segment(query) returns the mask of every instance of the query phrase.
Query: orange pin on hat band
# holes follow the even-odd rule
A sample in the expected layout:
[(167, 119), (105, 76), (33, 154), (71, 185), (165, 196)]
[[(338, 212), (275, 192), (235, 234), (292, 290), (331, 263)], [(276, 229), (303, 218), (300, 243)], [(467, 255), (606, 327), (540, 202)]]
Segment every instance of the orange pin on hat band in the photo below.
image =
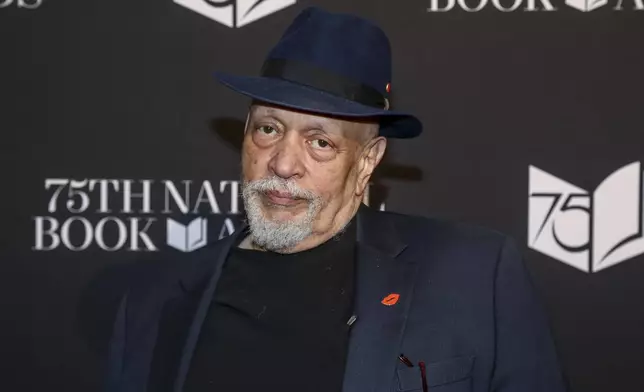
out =
[[(385, 99), (385, 105), (384, 110), (389, 110), (390, 106), (389, 100), (386, 96)], [(387, 94), (389, 94), (391, 90), (391, 83), (387, 83), (387, 84), (385, 88)]]
[(400, 295), (395, 293), (392, 293), (383, 298), (384, 299), (380, 302), (383, 304), (387, 306), (392, 306), (396, 304), (398, 302)]

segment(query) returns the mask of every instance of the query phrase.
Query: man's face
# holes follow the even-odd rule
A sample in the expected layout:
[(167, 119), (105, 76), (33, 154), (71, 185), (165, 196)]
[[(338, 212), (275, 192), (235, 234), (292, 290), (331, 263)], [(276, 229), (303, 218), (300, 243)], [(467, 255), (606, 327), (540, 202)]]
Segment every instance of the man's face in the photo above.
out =
[(372, 171), (381, 159), (386, 143), (385, 138), (376, 137), (378, 128), (377, 123), (328, 117), (257, 104), (251, 107), (244, 137), (242, 162), (243, 174), (243, 196), (253, 241), (258, 246), (273, 251), (287, 251), (308, 238), (317, 236), (321, 237), (341, 229), (358, 207)]

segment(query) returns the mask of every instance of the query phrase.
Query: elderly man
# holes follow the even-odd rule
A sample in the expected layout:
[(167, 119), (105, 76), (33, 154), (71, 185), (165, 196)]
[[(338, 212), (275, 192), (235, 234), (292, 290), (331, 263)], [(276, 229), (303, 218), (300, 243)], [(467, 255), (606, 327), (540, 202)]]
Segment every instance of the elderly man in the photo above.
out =
[(230, 236), (179, 260), (158, 261), (130, 276), (127, 292), (120, 299), (110, 338), (107, 382), (109, 391), (216, 391), (379, 392), (402, 391), (483, 392), (562, 392), (562, 380), (547, 323), (515, 245), (503, 235), (483, 229), (369, 209), (362, 202), (371, 175), (385, 153), (388, 137), (409, 138), (421, 133), (421, 124), (414, 116), (390, 110), (390, 50), (387, 36), (373, 24), (358, 17), (309, 8), (298, 16), (269, 55), (258, 78), (217, 74), (223, 84), (254, 99), (246, 123), (243, 147), (243, 198), (248, 224)]

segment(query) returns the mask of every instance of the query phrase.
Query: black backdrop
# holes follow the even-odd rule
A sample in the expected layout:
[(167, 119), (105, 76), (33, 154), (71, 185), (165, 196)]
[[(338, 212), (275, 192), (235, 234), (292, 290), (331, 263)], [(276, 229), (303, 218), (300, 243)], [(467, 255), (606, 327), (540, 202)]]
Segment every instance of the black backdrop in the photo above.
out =
[[(104, 266), (129, 262), (153, 251), (183, 253), (166, 245), (168, 218), (183, 223), (206, 217), (208, 238), (214, 239), (239, 221), (235, 188), (239, 173), (239, 140), (248, 101), (212, 81), (213, 70), (255, 74), (268, 50), (295, 15), (309, 4), (360, 14), (379, 23), (389, 34), (394, 50), (393, 105), (418, 114), (425, 123), (425, 134), (412, 141), (394, 141), (372, 187), (371, 204), (384, 203), (387, 210), (472, 222), (507, 232), (524, 244), (526, 260), (548, 309), (563, 365), (573, 391), (644, 391), (644, 256), (636, 249), (616, 265), (589, 274), (547, 255), (528, 246), (530, 165), (590, 192), (618, 169), (644, 159), (644, 6), (636, 0), (612, 1), (586, 13), (557, 0), (516, 2), (516, 9), (507, 12), (515, 2), (504, 0), (492, 2), (460, 1), (449, 11), (433, 12), (427, 0), (387, 1), (302, 1), (241, 27), (231, 28), (169, 0), (65, 0), (21, 1), (4, 0), (0, 1), (2, 170), (3, 176), (0, 271), (2, 391), (98, 391), (100, 361), (81, 337), (74, 318), (79, 296), (87, 282)], [(581, 209), (556, 223), (581, 237), (588, 224)], [(612, 186), (614, 203), (602, 203), (603, 215), (625, 206), (618, 201), (632, 188), (619, 187), (634, 178)], [(187, 211), (169, 189), (175, 187), (182, 196), (188, 183)], [(594, 229), (596, 234), (619, 231), (620, 222)], [(465, 11), (458, 5), (485, 5), (478, 11)], [(280, 1), (265, 1), (262, 6), (271, 11)], [(564, 213), (566, 205), (558, 204), (554, 215)], [(630, 238), (640, 245), (641, 229)], [(436, 3), (440, 9), (450, 4), (447, 0)]]

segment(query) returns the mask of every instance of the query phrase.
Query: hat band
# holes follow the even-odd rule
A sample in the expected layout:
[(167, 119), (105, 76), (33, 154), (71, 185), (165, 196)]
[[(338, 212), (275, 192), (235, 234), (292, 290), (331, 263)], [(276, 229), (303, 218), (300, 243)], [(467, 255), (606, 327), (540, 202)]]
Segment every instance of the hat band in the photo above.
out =
[(375, 89), (367, 85), (356, 82), (337, 74), (302, 62), (285, 59), (268, 59), (262, 67), (261, 76), (286, 80), (311, 87), (364, 105), (386, 110), (389, 108), (389, 100)]

